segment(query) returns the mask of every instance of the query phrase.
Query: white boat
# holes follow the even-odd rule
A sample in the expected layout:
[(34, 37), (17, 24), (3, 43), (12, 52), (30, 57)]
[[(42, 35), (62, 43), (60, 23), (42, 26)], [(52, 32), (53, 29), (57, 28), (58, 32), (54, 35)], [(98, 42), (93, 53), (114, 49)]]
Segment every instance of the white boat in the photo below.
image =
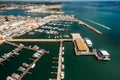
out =
[(61, 38), (62, 38), (61, 34), (60, 37)]
[(55, 38), (56, 40), (56, 35)]
[(65, 69), (65, 67), (63, 63), (61, 67), (63, 71)]
[(92, 47), (92, 45), (93, 45), (91, 40), (87, 37), (84, 38), (84, 39), (86, 43), (88, 46), (88, 47)]
[(50, 38), (50, 36), (47, 37)]
[(64, 55), (64, 51), (63, 50), (62, 55)]
[(19, 74), (13, 73), (12, 76), (13, 78), (17, 79), (21, 76)]
[(110, 54), (105, 50), (98, 50), (98, 54), (102, 57), (103, 60), (110, 60)]
[(66, 48), (62, 47), (62, 51), (63, 50)]
[(34, 33), (35, 32), (30, 32), (29, 35), (33, 35)]
[(64, 75), (64, 71), (61, 71), (61, 79), (64, 79), (65, 73)]
[(61, 61), (64, 62), (64, 58), (62, 57)]
[(10, 77), (12, 76), (9, 76), (5, 79), (8, 80), (15, 80), (17, 79)]
[(38, 58), (40, 54), (37, 52), (34, 54), (33, 53), (33, 57), (37, 58), (37, 56)]
[(33, 68), (34, 68), (36, 64), (34, 64), (30, 67)]
[(69, 35), (63, 35), (64, 38), (69, 38)]

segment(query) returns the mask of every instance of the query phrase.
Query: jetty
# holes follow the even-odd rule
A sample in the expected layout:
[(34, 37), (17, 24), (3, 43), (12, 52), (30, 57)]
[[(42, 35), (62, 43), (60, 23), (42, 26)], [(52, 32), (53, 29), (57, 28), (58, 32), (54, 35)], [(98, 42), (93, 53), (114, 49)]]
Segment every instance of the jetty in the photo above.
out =
[(52, 74), (57, 74), (57, 78), (51, 78), (48, 80), (61, 80), (61, 72), (62, 60), (62, 45), (63, 47), (62, 41), (60, 41), (59, 54), (58, 58), (55, 57), (54, 59), (58, 59), (58, 62), (52, 62), (58, 64), (58, 66), (57, 67), (53, 66), (52, 67), (52, 68), (56, 68), (57, 70), (57, 72), (52, 72)]
[[(48, 52), (44, 50), (41, 51), (43, 52), (39, 51), (36, 53), (34, 53), (38, 55), (33, 57), (35, 57), (33, 60), (32, 58), (33, 62), (31, 64), (23, 63), (22, 66), (19, 67), (18, 71), (21, 71), (23, 73), (19, 75), (19, 74), (14, 73), (14, 76), (12, 73), (12, 76), (9, 76), (5, 79), (8, 80), (22, 80), (23, 77), (28, 73), (32, 74), (28, 71), (32, 68), (34, 68), (35, 65), (40, 58), (46, 53)], [(25, 67), (22, 67), (23, 66)]]
[(4, 43), (14, 46), (21, 48), (23, 48), (31, 50), (37, 51), (40, 50), (36, 48), (38, 47), (35, 48), (34, 46), (33, 48), (24, 46), (23, 44), (18, 44), (20, 45), (10, 42), (7, 41), (5, 42)]
[(93, 27), (87, 24), (80, 20), (77, 20), (77, 21), (79, 24), (84, 26), (94, 31), (99, 34), (101, 34), (103, 33)]
[(17, 80), (22, 80), (22, 79), (28, 72), (32, 67), (33, 65), (34, 64), (43, 56), (45, 52), (44, 52), (36, 58), (29, 66), (20, 76)]
[(61, 69), (62, 61), (61, 63), (62, 55), (62, 41), (60, 41), (60, 43), (59, 54), (58, 65), (57, 76), (57, 80), (61, 80), (61, 75), (60, 77), (61, 73)]
[(22, 48), (20, 47), (18, 47), (16, 48), (10, 52), (1, 56), (0, 60), (0, 64), (4, 64), (2, 63), (7, 60), (14, 55), (19, 55), (18, 51), (19, 52)]
[(53, 42), (66, 41), (72, 41), (72, 39), (9, 39), (6, 41), (11, 42)]

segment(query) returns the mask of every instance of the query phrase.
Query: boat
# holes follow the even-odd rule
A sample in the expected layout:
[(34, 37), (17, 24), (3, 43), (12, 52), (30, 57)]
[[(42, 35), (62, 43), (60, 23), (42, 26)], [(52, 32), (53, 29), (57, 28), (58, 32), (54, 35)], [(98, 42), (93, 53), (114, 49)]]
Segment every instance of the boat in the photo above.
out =
[(101, 49), (97, 51), (99, 52), (98, 53), (100, 57), (102, 57), (103, 60), (110, 60), (110, 54), (105, 50)]
[(63, 70), (62, 72), (61, 70), (61, 79), (64, 79), (64, 75), (65, 75)]
[(33, 54), (34, 55), (32, 56), (36, 58), (40, 56), (40, 53), (37, 52)]
[(56, 35), (55, 38), (56, 40)]
[(34, 64), (30, 67), (33, 68), (34, 68), (36, 64)]
[(64, 58), (62, 57), (61, 61), (64, 62)]
[(18, 79), (20, 76), (19, 74), (13, 73), (12, 76), (12, 78)]
[(23, 63), (22, 66), (27, 67), (29, 67), (29, 64), (25, 63)]
[(8, 80), (15, 80), (17, 79), (10, 77), (12, 76), (9, 76), (5, 79)]
[(50, 38), (50, 36), (47, 37)]
[(64, 38), (69, 38), (69, 35), (63, 35)]
[(23, 72), (27, 69), (25, 68), (21, 66), (20, 66), (18, 70), (19, 71)]
[(93, 45), (91, 40), (87, 37), (84, 38), (84, 39), (86, 43), (88, 46), (88, 47), (92, 47)]
[(61, 38), (62, 38), (61, 34), (60, 37)]
[(62, 50), (66, 49), (64, 48), (66, 47), (62, 47)]
[(33, 35), (34, 33), (35, 32), (30, 32), (29, 35)]
[(63, 63), (61, 67), (63, 71), (65, 69), (65, 67)]
[(64, 55), (64, 51), (62, 51), (62, 55)]

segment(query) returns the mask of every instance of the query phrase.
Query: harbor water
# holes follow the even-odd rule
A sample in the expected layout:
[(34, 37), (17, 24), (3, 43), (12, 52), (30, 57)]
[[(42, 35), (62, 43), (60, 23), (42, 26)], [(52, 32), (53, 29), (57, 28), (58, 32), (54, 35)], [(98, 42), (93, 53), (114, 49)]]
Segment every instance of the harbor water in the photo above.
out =
[[(57, 35), (60, 35), (65, 34), (70, 35), (70, 33), (80, 33), (82, 37), (89, 37), (93, 43), (93, 48), (102, 49), (103, 49), (107, 50), (110, 54), (111, 61), (99, 61), (93, 56), (75, 56), (74, 47), (73, 43), (71, 42), (63, 42), (63, 46), (65, 47), (63, 58), (64, 57), (65, 72), (65, 76), (64, 80), (120, 80), (120, 52), (120, 24), (119, 25), (120, 17), (120, 8), (114, 8), (104, 7), (107, 5), (114, 6), (118, 3), (112, 2), (72, 2), (68, 3), (64, 3), (63, 5), (63, 9), (65, 12), (65, 14), (74, 14), (77, 18), (90, 25), (99, 30), (104, 34), (100, 35), (89, 29), (83, 26), (73, 22), (70, 26), (66, 27), (62, 26), (58, 26), (62, 28), (68, 29), (68, 30), (64, 32), (59, 32), (62, 33)], [(36, 42), (32, 43), (23, 43), (24, 45), (29, 46), (37, 45), (41, 48), (46, 50), (50, 52), (49, 54), (44, 54), (36, 64), (34, 68), (30, 70), (31, 74), (27, 74), (23, 79), (24, 80), (49, 80), (49, 78), (53, 78), (56, 77), (56, 74), (51, 74), (51, 72), (54, 72), (58, 70), (52, 68), (52, 66), (56, 66), (58, 65), (51, 63), (54, 61), (58, 61), (53, 59), (54, 57), (58, 57), (59, 47), (59, 43), (57, 42), (49, 42), (51, 43), (45, 42), (39, 42), (41, 43)], [(29, 50), (25, 49), (21, 49), (23, 50), (19, 51), (20, 55), (16, 55), (3, 63), (3, 65), (0, 65), (0, 80), (6, 80), (6, 77), (11, 75), (13, 73), (19, 73), (17, 70), (24, 62), (29, 63), (33, 62), (32, 61), (28, 59), (36, 52)], [(29, 14), (27, 13), (23, 10), (10, 10), (8, 11), (0, 12), (0, 15), (13, 15), (17, 16), (19, 15), (23, 16), (42, 17), (46, 16), (47, 15), (37, 14)], [(24, 34), (23, 36), (17, 37), (15, 38), (29, 38), (35, 38), (39, 39), (48, 38), (48, 36), (55, 37), (52, 35), (48, 35), (44, 33), (40, 33), (33, 30), (34, 34), (33, 35), (29, 35), (29, 33)], [(12, 46), (7, 44), (3, 44), (1, 45), (0, 46), (0, 56), (13, 50), (15, 47)], [(65, 24), (65, 21), (60, 23)], [(48, 24), (44, 25), (47, 26), (51, 26)]]

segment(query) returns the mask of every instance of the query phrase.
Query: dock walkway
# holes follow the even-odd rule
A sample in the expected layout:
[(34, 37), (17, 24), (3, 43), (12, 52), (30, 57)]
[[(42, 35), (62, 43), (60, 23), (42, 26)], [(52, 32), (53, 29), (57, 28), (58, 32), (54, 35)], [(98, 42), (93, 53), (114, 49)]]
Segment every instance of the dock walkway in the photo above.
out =
[(72, 41), (72, 39), (9, 39), (6, 41), (13, 42), (53, 42), (66, 41)]
[(4, 55), (3, 54), (4, 58), (2, 58), (1, 57), (0, 64), (4, 64), (2, 63), (7, 60), (13, 56), (14, 55), (19, 55), (19, 53), (18, 52), (23, 48), (18, 47), (13, 50), (14, 51), (7, 53), (9, 54)]
[(81, 25), (82, 25), (94, 31), (99, 34), (101, 34), (103, 33), (93, 27), (79, 20), (77, 22)]
[(22, 79), (28, 72), (32, 67), (33, 65), (34, 64), (43, 56), (46, 51), (44, 52), (35, 59), (29, 66), (20, 76), (17, 80), (22, 80)]
[(57, 76), (57, 80), (61, 80), (61, 75), (60, 77), (61, 73), (61, 69), (62, 61), (61, 63), (62, 55), (62, 41), (60, 41), (60, 42), (59, 55), (58, 65)]
[(6, 41), (5, 43), (6, 43), (13, 46), (20, 47), (18, 48), (23, 48), (31, 50), (38, 51), (38, 49), (34, 48), (27, 47), (23, 45), (23, 46), (15, 44), (15, 43), (10, 42)]
[(48, 80), (61, 80), (61, 72), (62, 60), (62, 44), (63, 46), (62, 41), (60, 41), (59, 54), (58, 58), (58, 62), (54, 62), (58, 64), (58, 66), (56, 67), (52, 66), (52, 68), (56, 68), (57, 70), (57, 72), (51, 72), (57, 74), (57, 78), (51, 78)]

